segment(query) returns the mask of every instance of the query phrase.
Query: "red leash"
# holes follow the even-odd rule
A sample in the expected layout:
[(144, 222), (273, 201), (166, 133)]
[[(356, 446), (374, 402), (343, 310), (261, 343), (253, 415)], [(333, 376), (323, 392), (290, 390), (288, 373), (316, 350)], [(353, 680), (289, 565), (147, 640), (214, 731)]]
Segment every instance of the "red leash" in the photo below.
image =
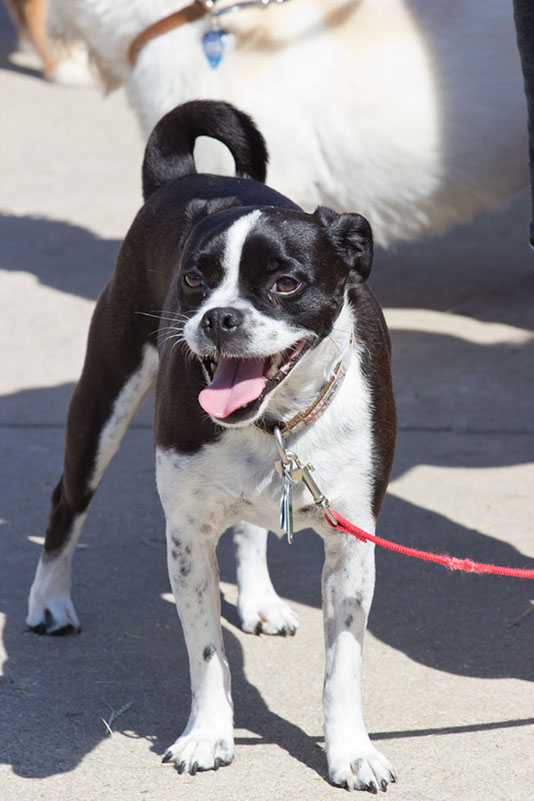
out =
[(369, 541), (386, 548), (405, 555), (440, 564), (452, 570), (458, 570), (469, 573), (490, 574), (521, 578), (534, 579), (534, 570), (516, 569), (475, 562), (469, 559), (464, 559), (422, 551), (406, 547), (370, 534), (347, 521), (337, 512), (330, 509), (329, 511), (336, 519), (337, 525), (333, 524), (325, 513), (325, 518), (336, 531), (344, 532), (354, 536), (361, 541)]
[(489, 574), (530, 579), (534, 579), (534, 570), (516, 569), (475, 562), (469, 559), (461, 559), (444, 554), (431, 553), (403, 546), (368, 533), (347, 521), (341, 515), (330, 508), (328, 500), (318, 487), (311, 474), (314, 469), (312, 465), (304, 465), (294, 452), (286, 449), (280, 426), (275, 426), (273, 432), (279, 456), (275, 463), (275, 469), (283, 479), (283, 488), (280, 527), (286, 532), (289, 542), (292, 542), (293, 528), (291, 498), (291, 486), (293, 481), (302, 481), (310, 492), (316, 505), (323, 510), (326, 520), (334, 530), (347, 533), (364, 542), (368, 541), (405, 555), (440, 564), (450, 569), (470, 573)]

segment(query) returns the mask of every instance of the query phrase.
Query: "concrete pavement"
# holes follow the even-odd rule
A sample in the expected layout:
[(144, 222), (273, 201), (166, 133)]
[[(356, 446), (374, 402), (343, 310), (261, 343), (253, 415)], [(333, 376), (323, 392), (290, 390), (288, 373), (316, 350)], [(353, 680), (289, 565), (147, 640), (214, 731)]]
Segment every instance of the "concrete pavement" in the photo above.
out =
[[(110, 273), (117, 248), (139, 204), (142, 144), (122, 93), (104, 100), (96, 90), (70, 90), (41, 82), (28, 58), (9, 59), (14, 41), (2, 6), (0, 10), (0, 94), (3, 112), (0, 133), (0, 444), (0, 610), (2, 675), (0, 679), (0, 798), (12, 801), (72, 799), (262, 801), (275, 799), (344, 799), (346, 792), (325, 782), (321, 702), (323, 651), (320, 600), (321, 543), (311, 532), (298, 535), (293, 547), (273, 538), (270, 545), (275, 584), (301, 616), (296, 638), (255, 638), (238, 630), (234, 569), (229, 538), (220, 542), (224, 635), (233, 678), (237, 750), (234, 765), (216, 772), (181, 778), (159, 759), (186, 722), (189, 698), (186, 654), (167, 581), (162, 516), (153, 481), (150, 411), (145, 410), (129, 432), (95, 499), (75, 564), (73, 595), (84, 632), (78, 638), (45, 638), (23, 632), (27, 593), (42, 543), (50, 493), (60, 474), (66, 406), (81, 365), (88, 322), (95, 300)], [(395, 378), (401, 429), (395, 473), (380, 521), (379, 533), (410, 545), (518, 567), (534, 564), (533, 492), (534, 488), (534, 254), (527, 247), (528, 208), (521, 198), (510, 207), (438, 239), (377, 254), (372, 281), (386, 310), (394, 341)], [(370, 735), (398, 769), (400, 783), (387, 791), (392, 801), (513, 801), (533, 799), (534, 694), (534, 585), (516, 580), (450, 575), (440, 568), (383, 552), (378, 555), (378, 580), (364, 656), (364, 703)], [(111, 709), (121, 713), (107, 732)]]

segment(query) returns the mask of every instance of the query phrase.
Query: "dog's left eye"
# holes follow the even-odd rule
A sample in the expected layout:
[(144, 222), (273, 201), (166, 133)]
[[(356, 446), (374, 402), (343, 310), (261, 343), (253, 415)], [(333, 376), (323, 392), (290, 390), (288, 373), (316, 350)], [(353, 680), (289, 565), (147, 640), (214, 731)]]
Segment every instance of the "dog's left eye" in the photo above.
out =
[(193, 288), (198, 288), (202, 286), (203, 282), (202, 278), (200, 274), (196, 272), (189, 272), (184, 275), (184, 281), (188, 287)]
[(272, 290), (280, 294), (290, 294), (296, 291), (300, 286), (300, 282), (290, 276), (281, 276), (273, 285)]

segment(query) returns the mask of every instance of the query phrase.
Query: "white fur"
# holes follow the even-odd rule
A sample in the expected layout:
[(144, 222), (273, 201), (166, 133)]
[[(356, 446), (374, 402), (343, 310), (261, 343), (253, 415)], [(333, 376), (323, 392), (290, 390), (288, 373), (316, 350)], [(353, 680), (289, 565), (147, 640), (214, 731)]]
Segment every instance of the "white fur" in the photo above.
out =
[[(244, 517), (249, 523), (237, 525), (236, 546), (244, 535), (247, 558), (253, 554), (255, 536), (260, 558), (265, 546), (265, 528), (278, 531), (281, 484), (272, 467), (277, 455), (274, 439), (252, 426), (225, 430), (220, 439), (192, 455), (183, 455), (171, 449), (156, 448), (156, 470), (158, 489), (167, 520), (168, 556), (171, 581), (188, 646), (194, 703), (187, 729), (170, 749), (169, 755), (188, 771), (196, 762), (206, 768), (215, 765), (215, 743), (222, 741), (227, 752), (233, 753), (231, 734), (232, 705), (229, 696), (229, 678), (220, 629), (215, 548), (219, 535)], [(324, 690), (326, 750), (331, 778), (352, 788), (390, 780), (391, 766), (370, 742), (363, 722), (359, 686), (362, 641), (374, 587), (374, 548), (345, 535), (334, 534), (318, 510), (308, 511), (312, 498), (301, 484), (294, 489), (295, 530), (313, 525), (326, 541), (323, 587), (327, 671)], [(335, 508), (370, 532), (374, 531), (371, 485), (373, 446), (370, 391), (361, 368), (361, 356), (356, 345), (346, 376), (330, 407), (311, 425), (292, 437), (289, 444), (303, 462), (314, 463), (316, 480)], [(352, 311), (345, 306), (332, 335), (305, 357), (284, 382), (286, 413), (295, 414), (301, 407), (301, 397), (311, 391), (318, 393), (326, 375), (338, 360), (341, 346), (346, 344), (347, 328), (352, 322)], [(250, 631), (262, 617), (262, 602), (269, 602), (272, 585), (269, 578), (256, 569), (259, 586), (256, 593), (246, 581), (240, 589), (240, 606)], [(275, 600), (274, 624), (290, 630), (296, 621)], [(201, 654), (208, 645), (213, 645), (217, 654), (206, 664)]]
[[(29, 627), (33, 627), (43, 624), (47, 624), (47, 633), (52, 633), (66, 627), (71, 626), (76, 630), (80, 630), (80, 625), (71, 600), (71, 568), (73, 555), (78, 541), (81, 535), (87, 513), (82, 513), (75, 518), (69, 539), (59, 555), (41, 556), (30, 592), (28, 611), (26, 622)], [(52, 619), (47, 621), (46, 611), (51, 614)]]
[(94, 85), (94, 79), (89, 67), (87, 51), (81, 47), (76, 48), (70, 48), (67, 56), (63, 59), (57, 62), (51, 72), (47, 76), (49, 80), (63, 85), (77, 87), (85, 87)]
[(278, 596), (272, 584), (267, 565), (266, 555), (268, 530), (242, 521), (233, 528), (233, 538), (236, 560), (238, 595), (237, 607), (244, 631), (254, 633), (278, 634), (283, 633), (294, 634), (299, 626), (298, 618), (291, 608)]
[[(180, 505), (194, 503), (195, 492), (207, 486), (220, 513), (220, 522), (227, 527), (244, 518), (255, 524), (277, 531), (279, 518), (280, 480), (273, 467), (276, 452), (274, 439), (249, 424), (246, 428), (228, 427), (220, 439), (195, 454), (185, 456), (161, 454), (179, 470), (187, 468), (183, 481), (169, 481), (162, 495), (162, 502)], [(371, 493), (370, 479), (373, 447), (370, 393), (360, 367), (361, 356), (356, 342), (346, 377), (328, 410), (309, 426), (293, 436), (289, 442), (304, 463), (311, 461), (315, 465), (317, 480), (336, 508), (346, 505), (348, 497), (361, 527), (374, 526), (370, 503)], [(317, 396), (346, 344), (352, 312), (346, 304), (331, 334), (301, 360), (277, 389), (267, 396), (265, 414), (290, 418)], [(312, 501), (302, 484), (294, 490), (295, 509)], [(302, 528), (310, 525), (310, 518), (306, 517), (296, 521)], [(242, 498), (254, 500), (252, 507), (244, 504)], [(350, 436), (354, 438), (342, 448), (338, 446)], [(250, 463), (244, 457), (253, 450)], [(321, 521), (321, 515), (317, 511), (317, 521)]]
[[(219, 532), (210, 519), (201, 514), (202, 502), (195, 511), (189, 500), (182, 512), (170, 508), (167, 517), (167, 544), (169, 575), (182, 625), (189, 658), (192, 702), (190, 716), (185, 730), (167, 752), (179, 767), (182, 762), (187, 772), (196, 762), (199, 769), (213, 769), (216, 758), (226, 762), (233, 760), (233, 710), (228, 663), (225, 656), (220, 623), (220, 595), (218, 585), (218, 571), (215, 548)], [(204, 655), (206, 649), (212, 649), (212, 656), (207, 660)], [(157, 462), (162, 466), (161, 456)]]
[[(226, 242), (222, 262), (224, 273), (224, 279), (214, 296), (217, 300), (215, 305), (224, 306), (228, 305), (238, 297), (239, 293), (238, 285), (243, 245), (247, 237), (261, 216), (261, 210), (255, 210), (239, 218), (226, 232)], [(229, 296), (228, 301), (225, 296)]]
[(143, 349), (143, 354), (141, 362), (138, 368), (127, 380), (114, 402), (110, 418), (102, 430), (100, 437), (95, 466), (90, 483), (90, 490), (95, 491), (111, 459), (117, 451), (126, 430), (135, 415), (152, 391), (156, 379), (159, 362), (158, 352), (154, 346), (146, 344)]
[[(207, 21), (192, 23), (149, 42), (132, 70), (126, 57), (130, 42), (145, 26), (186, 4), (186, 0), (51, 0), (50, 16), (53, 30), (66, 38), (84, 38), (109, 86), (124, 84), (146, 135), (163, 114), (182, 101), (201, 97), (225, 99), (252, 114), (266, 138), (271, 155), (268, 182), (310, 211), (319, 203), (364, 214), (372, 224), (376, 241), (381, 244), (437, 232), (507, 200), (527, 184), (526, 112), (510, 5), (500, 0), (295, 0), (280, 5), (228, 15), (223, 24), (236, 35), (235, 46), (215, 71), (208, 67), (200, 42)], [(222, 167), (219, 154), (212, 168)]]

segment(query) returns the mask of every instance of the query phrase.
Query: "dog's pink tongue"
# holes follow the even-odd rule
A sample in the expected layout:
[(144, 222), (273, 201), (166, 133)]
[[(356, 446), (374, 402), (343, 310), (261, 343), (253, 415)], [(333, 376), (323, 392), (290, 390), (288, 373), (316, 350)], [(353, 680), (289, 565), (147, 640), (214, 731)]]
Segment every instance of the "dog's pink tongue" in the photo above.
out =
[(265, 386), (263, 375), (264, 365), (264, 359), (232, 359), (221, 356), (218, 363), (211, 385), (201, 391), (198, 397), (199, 403), (206, 412), (216, 418), (225, 418), (237, 409), (249, 403), (259, 397)]

